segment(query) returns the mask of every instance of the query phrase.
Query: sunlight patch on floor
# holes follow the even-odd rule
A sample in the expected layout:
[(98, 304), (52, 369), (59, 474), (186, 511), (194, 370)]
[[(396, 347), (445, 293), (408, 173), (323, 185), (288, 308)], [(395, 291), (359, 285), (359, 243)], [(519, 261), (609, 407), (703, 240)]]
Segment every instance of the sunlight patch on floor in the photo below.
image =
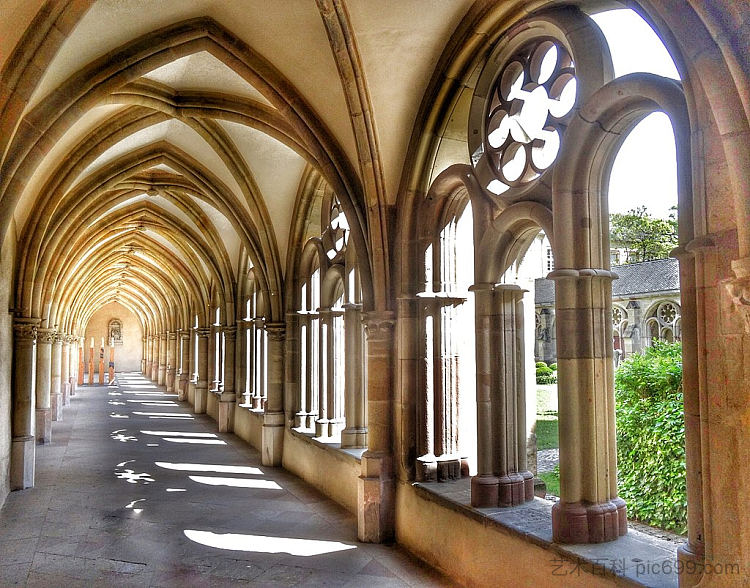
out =
[(239, 551), (249, 551), (261, 553), (289, 553), (289, 555), (307, 557), (355, 549), (357, 546), (334, 541), (326, 541), (294, 538), (274, 537), (258, 535), (249, 535), (228, 533), (222, 534), (208, 531), (190, 530), (184, 530), (185, 536), (194, 541), (203, 545), (220, 549)]
[(195, 482), (208, 485), (219, 486), (225, 486), (241, 488), (270, 489), (283, 490), (275, 481), (253, 479), (220, 477), (200, 476), (189, 475), (188, 478)]

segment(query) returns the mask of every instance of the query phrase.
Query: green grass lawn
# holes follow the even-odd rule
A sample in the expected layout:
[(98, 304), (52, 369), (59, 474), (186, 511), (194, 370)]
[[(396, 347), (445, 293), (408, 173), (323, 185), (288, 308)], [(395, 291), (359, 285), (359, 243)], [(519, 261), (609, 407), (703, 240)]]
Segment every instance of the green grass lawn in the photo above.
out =
[(537, 450), (551, 449), (559, 447), (558, 427), (558, 421), (557, 412), (552, 413), (542, 414), (537, 415), (536, 429), (537, 443)]
[(548, 472), (540, 473), (538, 477), (545, 482), (547, 494), (550, 494), (555, 496), (559, 496), (560, 492), (559, 469), (555, 467), (555, 470)]

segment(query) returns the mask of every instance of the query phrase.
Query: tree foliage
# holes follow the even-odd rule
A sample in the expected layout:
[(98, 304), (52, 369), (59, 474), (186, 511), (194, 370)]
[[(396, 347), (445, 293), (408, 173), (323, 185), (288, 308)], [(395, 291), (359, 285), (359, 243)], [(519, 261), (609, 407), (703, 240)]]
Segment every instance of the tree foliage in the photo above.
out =
[(610, 247), (626, 249), (626, 258), (619, 263), (634, 263), (669, 257), (669, 252), (677, 246), (677, 221), (673, 213), (668, 220), (652, 217), (644, 205), (624, 213), (614, 213), (610, 215)]
[(629, 516), (651, 525), (684, 533), (687, 526), (687, 509), (682, 381), (681, 343), (655, 343), (641, 354), (635, 354), (620, 364), (615, 374), (617, 418), (618, 484), (619, 495), (627, 502)]

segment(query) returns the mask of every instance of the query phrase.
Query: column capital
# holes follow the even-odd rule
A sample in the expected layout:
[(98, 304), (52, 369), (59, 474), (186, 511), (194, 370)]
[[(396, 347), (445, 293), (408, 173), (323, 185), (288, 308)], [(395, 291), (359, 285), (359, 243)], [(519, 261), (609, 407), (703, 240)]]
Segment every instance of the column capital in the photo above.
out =
[(235, 325), (227, 325), (222, 328), (222, 332), (224, 333), (225, 338), (230, 339), (235, 339), (237, 331), (237, 326)]
[(569, 279), (595, 278), (612, 280), (620, 278), (619, 276), (610, 270), (599, 268), (582, 268), (578, 269), (570, 268), (562, 268), (554, 270), (547, 275), (547, 279), (556, 280)]
[(36, 341), (38, 334), (38, 326), (42, 319), (20, 317), (16, 317), (13, 321), (13, 327), (15, 338), (19, 340)]
[(58, 331), (55, 333), (54, 340), (54, 344), (58, 344), (62, 345), (65, 341), (67, 337), (68, 336), (63, 333)]
[(178, 329), (177, 334), (178, 332), (178, 337), (182, 340), (189, 340), (190, 336), (190, 334), (188, 330), (184, 329)]
[(52, 344), (56, 337), (56, 330), (49, 328), (38, 328), (37, 331), (38, 338), (37, 339), (39, 343)]
[(384, 340), (392, 337), (396, 321), (394, 312), (390, 311), (371, 311), (363, 314), (362, 320), (366, 336), (368, 340)]
[(264, 327), (266, 331), (268, 338), (272, 341), (284, 341), (285, 337), (286, 325), (284, 322), (274, 322), (270, 323), (266, 323)]
[(168, 340), (172, 341), (177, 339), (177, 332), (175, 331), (167, 331), (166, 336)]
[(195, 330), (199, 338), (207, 338), (210, 336), (211, 332), (211, 328), (209, 327), (196, 327)]

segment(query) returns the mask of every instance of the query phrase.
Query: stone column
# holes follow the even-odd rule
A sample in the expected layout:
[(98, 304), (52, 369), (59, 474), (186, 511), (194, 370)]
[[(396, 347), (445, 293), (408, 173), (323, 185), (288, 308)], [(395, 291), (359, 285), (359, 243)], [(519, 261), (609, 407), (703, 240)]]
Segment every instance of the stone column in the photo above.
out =
[(190, 331), (180, 330), (179, 333), (180, 356), (181, 358), (179, 376), (179, 381), (177, 390), (178, 394), (178, 400), (182, 401), (186, 401), (188, 388), (190, 365)]
[(158, 335), (158, 362), (157, 381), (157, 385), (162, 386), (166, 384), (167, 351), (167, 333), (162, 333)]
[(394, 534), (394, 522), (395, 492), (393, 476), (393, 457), (391, 443), (391, 401), (391, 385), (393, 345), (394, 317), (393, 312), (372, 312), (365, 315), (364, 322), (367, 341), (367, 391), (368, 421), (368, 449), (361, 457), (361, 474), (358, 487), (358, 537), (360, 541), (378, 543), (390, 540)]
[(51, 378), (50, 385), (51, 389), (50, 393), (52, 420), (57, 421), (63, 419), (63, 402), (61, 390), (62, 347), (63, 337), (61, 333), (56, 333), (52, 346), (51, 361)]
[(525, 352), (523, 300), (524, 290), (515, 285), (498, 284), (494, 289), (494, 306), (493, 353), (495, 357), (493, 383), (493, 407), (498, 406), (494, 413), (495, 473), (498, 477), (498, 506), (513, 506), (533, 499), (533, 476), (527, 469), (526, 428)]
[(235, 346), (237, 327), (233, 325), (227, 326), (223, 329), (224, 351), (224, 367), (222, 381), (219, 388), (220, 392), (218, 410), (218, 424), (219, 432), (233, 432), (235, 403), (236, 399), (234, 386), (235, 374)]
[(354, 448), (367, 447), (367, 432), (366, 415), (362, 377), (363, 356), (362, 351), (362, 304), (348, 303), (344, 305), (345, 343), (345, 418), (346, 428), (342, 431), (341, 440), (341, 446), (345, 448)]
[(85, 360), (85, 340), (81, 337), (78, 342), (78, 358), (77, 381), (77, 386), (84, 386)]
[(142, 350), (141, 371), (142, 375), (146, 377), (146, 368), (148, 359), (148, 337), (144, 336), (142, 339)]
[(216, 374), (216, 337), (215, 333), (217, 328), (216, 326), (209, 326), (209, 338), (207, 342), (207, 374), (208, 390), (215, 390), (218, 383)]
[(13, 360), (14, 359), (12, 433), (10, 471), (10, 490), (18, 490), (34, 487), (35, 446), (35, 426), (37, 418), (35, 411), (36, 358), (35, 347), (37, 339), (37, 326), (41, 320), (30, 318), (16, 318), (13, 323), (14, 337)]
[(174, 331), (167, 332), (166, 351), (166, 374), (165, 378), (166, 390), (167, 393), (173, 393), (175, 389), (176, 356), (177, 333)]
[(262, 464), (269, 466), (280, 466), (282, 460), (283, 440), (285, 420), (283, 409), (284, 359), (285, 323), (267, 323), (265, 327), (268, 343), (266, 378), (267, 378), (267, 397), (265, 405), (262, 433)]
[(70, 405), (70, 361), (71, 339), (68, 335), (65, 335), (62, 341), (61, 358), (61, 385), (62, 402), (63, 406)]
[(482, 283), (471, 286), (470, 290), (475, 296), (476, 369), (477, 433), (477, 474), (471, 479), (471, 504), (475, 507), (493, 507), (498, 505), (499, 489), (499, 481), (494, 470), (492, 368), (494, 359), (492, 349), (494, 283)]
[(332, 393), (331, 386), (331, 364), (332, 348), (331, 325), (331, 313), (329, 309), (319, 309), (319, 333), (318, 382), (318, 388), (316, 392), (318, 396), (318, 415), (315, 421), (315, 435), (320, 438), (329, 436), (330, 411), (333, 409), (328, 400)]
[(553, 541), (564, 543), (594, 543), (613, 540), (627, 532), (626, 506), (616, 493), (616, 450), (614, 414), (614, 369), (612, 339), (611, 281), (615, 275), (605, 269), (558, 269), (547, 276), (555, 280), (558, 358), (558, 377), (560, 457), (560, 501), (553, 506)]
[(254, 332), (255, 336), (254, 343), (254, 358), (253, 375), (252, 398), (252, 409), (264, 409), (264, 404), (266, 396), (267, 381), (266, 374), (267, 359), (266, 355), (265, 342), (266, 333), (264, 320), (261, 318), (254, 319)]
[(697, 326), (699, 307), (704, 318), (711, 313), (705, 307), (705, 290), (714, 288), (705, 278), (707, 256), (713, 257), (713, 244), (704, 242), (688, 251), (680, 247), (670, 253), (679, 260), (680, 274), (682, 344), (683, 393), (685, 428), (686, 486), (687, 496), (687, 542), (678, 548), (677, 556), (685, 572), (679, 575), (679, 587), (684, 588), (698, 585), (703, 577), (705, 558), (705, 533), (703, 499), (702, 453), (704, 448), (701, 436), (701, 371), (705, 369), (705, 359), (700, 357)]
[(148, 372), (147, 377), (156, 383), (158, 376), (158, 337), (154, 335), (148, 335), (149, 343), (149, 350), (147, 368)]
[(196, 375), (194, 413), (201, 414), (206, 412), (208, 385), (208, 365), (209, 361), (208, 354), (208, 344), (211, 333), (211, 329), (207, 327), (197, 328), (198, 342), (198, 347), (197, 351), (198, 361), (198, 371)]
[(52, 349), (55, 333), (55, 329), (38, 328), (36, 367), (36, 439), (38, 443), (47, 444), (51, 442), (52, 424), (51, 397), (51, 371)]
[(198, 351), (197, 347), (196, 332), (194, 328), (191, 328), (188, 333), (189, 337), (189, 358), (188, 365), (189, 379), (187, 384), (186, 399), (189, 403), (192, 399), (193, 406), (195, 401), (195, 387), (197, 380), (197, 364), (196, 360)]

